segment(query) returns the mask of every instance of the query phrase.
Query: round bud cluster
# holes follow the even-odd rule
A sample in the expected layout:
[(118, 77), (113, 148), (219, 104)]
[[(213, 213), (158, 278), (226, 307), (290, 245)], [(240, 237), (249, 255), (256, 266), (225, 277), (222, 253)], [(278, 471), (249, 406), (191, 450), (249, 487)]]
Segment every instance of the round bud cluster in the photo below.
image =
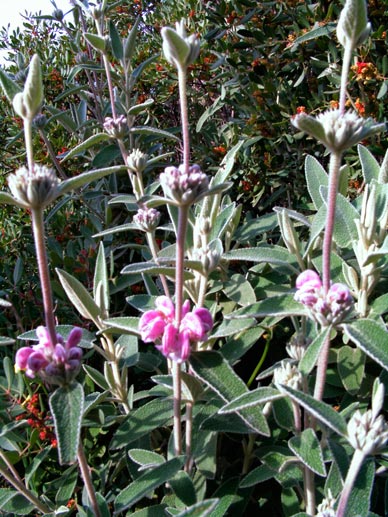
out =
[(140, 208), (133, 218), (134, 223), (138, 225), (141, 229), (147, 232), (153, 232), (159, 224), (161, 214), (157, 209), (151, 208), (146, 207), (144, 208)]
[(58, 197), (59, 193), (58, 186), (60, 182), (53, 169), (35, 164), (32, 171), (24, 167), (19, 168), (16, 172), (8, 177), (8, 184), (11, 192), (16, 201), (28, 209), (44, 208)]
[(302, 375), (298, 368), (289, 361), (282, 361), (281, 365), (275, 369), (274, 374), (274, 381), (275, 385), (283, 385), (288, 386), (295, 389), (299, 389), (302, 384)]
[(362, 414), (358, 409), (352, 416), (348, 423), (347, 429), (348, 431), (348, 440), (354, 449), (362, 451), (365, 456), (373, 454), (385, 446), (388, 439), (388, 426), (382, 415), (376, 416), (371, 409)]
[(107, 117), (106, 116), (103, 126), (107, 134), (113, 138), (119, 139), (123, 139), (126, 135), (128, 131), (128, 127), (127, 120), (125, 115), (121, 115), (115, 118)]
[(147, 166), (148, 160), (148, 155), (144, 153), (138, 149), (134, 149), (130, 154), (127, 159), (127, 164), (129, 168), (132, 172), (136, 174), (140, 174), (144, 171)]
[(164, 172), (160, 176), (160, 182), (166, 196), (181, 205), (188, 205), (193, 203), (200, 198), (203, 194), (207, 192), (209, 188), (209, 183), (208, 176), (202, 172), (201, 168), (195, 164), (189, 167), (186, 172), (183, 164), (178, 167), (171, 166), (166, 168)]
[(47, 328), (40, 326), (35, 330), (39, 340), (38, 344), (28, 347), (22, 347), (17, 351), (15, 359), (15, 371), (24, 371), (28, 377), (33, 378), (37, 375), (43, 380), (49, 382), (50, 384), (67, 385), (76, 377), (81, 367), (82, 351), (78, 346), (82, 337), (82, 329), (74, 327), (70, 333), (66, 341), (61, 335), (57, 334), (55, 344), (52, 343)]
[(335, 283), (331, 285), (329, 291), (325, 294), (321, 280), (318, 274), (311, 270), (306, 270), (298, 276), (296, 283), (297, 290), (294, 296), (295, 300), (303, 304), (308, 310), (310, 317), (319, 323), (323, 326), (327, 326), (331, 324), (339, 324), (352, 309), (354, 302), (348, 287), (340, 283)]

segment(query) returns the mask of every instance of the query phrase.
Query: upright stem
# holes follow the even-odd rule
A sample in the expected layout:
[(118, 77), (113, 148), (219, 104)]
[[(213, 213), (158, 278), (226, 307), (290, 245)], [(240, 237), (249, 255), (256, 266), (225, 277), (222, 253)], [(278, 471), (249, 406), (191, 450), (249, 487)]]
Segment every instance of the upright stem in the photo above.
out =
[(28, 169), (31, 175), (33, 173), (34, 169), (33, 144), (32, 146), (32, 122), (29, 118), (24, 118), (24, 128), (25, 142), (27, 159)]
[(182, 445), (181, 422), (181, 364), (173, 361), (172, 369), (173, 377), (173, 383), (174, 403), (173, 407), (174, 413), (174, 423), (173, 427), (174, 445), (174, 450), (176, 456), (180, 455), (182, 451)]
[(95, 492), (86, 458), (82, 444), (80, 443), (78, 450), (78, 461), (81, 473), (82, 478), (92, 507), (93, 515), (96, 517), (101, 517), (101, 514), (98, 505)]
[(175, 316), (177, 327), (179, 327), (181, 321), (183, 298), (183, 282), (184, 262), (185, 246), (186, 234), (188, 219), (188, 206), (180, 206), (178, 210), (178, 223), (176, 249), (176, 268), (175, 291)]
[(0, 473), (7, 481), (11, 485), (21, 494), (29, 501), (41, 512), (44, 514), (47, 514), (51, 512), (50, 508), (43, 503), (42, 503), (40, 499), (33, 494), (24, 484), (14, 477), (4, 469), (0, 466)]
[(345, 515), (349, 499), (351, 493), (358, 474), (365, 459), (364, 453), (360, 450), (356, 450), (354, 453), (344, 484), (343, 488), (337, 509), (336, 517), (344, 517)]
[(339, 106), (340, 113), (343, 115), (345, 113), (346, 95), (346, 90), (350, 65), (353, 49), (353, 47), (348, 45), (344, 49), (343, 62), (342, 66), (341, 81), (340, 91)]
[(48, 261), (45, 243), (44, 227), (43, 208), (31, 209), (32, 226), (34, 238), (37, 260), (42, 293), (43, 304), (44, 308), (45, 322), (50, 338), (51, 344), (54, 348), (57, 340), (55, 326), (54, 309), (53, 305), (52, 294), (49, 270)]
[(178, 76), (179, 92), (180, 102), (181, 120), (182, 128), (183, 150), (183, 160), (184, 170), (186, 174), (188, 173), (190, 160), (190, 151), (189, 128), (188, 114), (187, 103), (187, 88), (186, 83), (187, 75), (186, 68), (182, 67), (178, 67)]
[(324, 292), (327, 293), (330, 287), (331, 267), (331, 252), (334, 226), (335, 220), (336, 202), (336, 198), (338, 190), (340, 168), (342, 153), (340, 152), (333, 151), (330, 157), (328, 195), (327, 200), (327, 207), (326, 226), (324, 235), (323, 250), (323, 266), (322, 277)]

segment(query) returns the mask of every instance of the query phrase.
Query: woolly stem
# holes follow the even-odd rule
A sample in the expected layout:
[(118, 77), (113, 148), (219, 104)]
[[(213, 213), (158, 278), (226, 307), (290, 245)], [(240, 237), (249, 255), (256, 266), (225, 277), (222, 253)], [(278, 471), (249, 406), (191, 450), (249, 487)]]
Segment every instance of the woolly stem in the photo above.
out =
[(82, 444), (80, 443), (78, 450), (78, 461), (82, 478), (86, 489), (91, 506), (92, 506), (93, 514), (96, 517), (102, 517), (99, 509), (97, 500), (96, 495), (92, 481), (89, 468), (84, 451)]

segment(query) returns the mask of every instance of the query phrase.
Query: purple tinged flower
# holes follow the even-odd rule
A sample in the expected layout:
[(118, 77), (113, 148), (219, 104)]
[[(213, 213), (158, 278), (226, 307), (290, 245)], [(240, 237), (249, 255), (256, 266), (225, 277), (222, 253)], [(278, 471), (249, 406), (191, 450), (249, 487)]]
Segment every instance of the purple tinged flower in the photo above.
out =
[(190, 345), (199, 341), (203, 341), (207, 336), (213, 325), (212, 317), (209, 311), (204, 308), (198, 308), (191, 312), (189, 299), (185, 301), (182, 306), (179, 328), (175, 318), (176, 317), (174, 304), (171, 299), (165, 296), (161, 296), (156, 299), (155, 303), (156, 309), (145, 312), (140, 318), (139, 327), (141, 337), (144, 342), (154, 342), (161, 353), (172, 360), (178, 362), (182, 362), (188, 359), (190, 352)]
[(322, 287), (322, 282), (319, 276), (315, 271), (311, 270), (305, 270), (297, 277), (296, 284), (296, 288), (305, 290), (305, 291), (313, 289), (318, 289)]
[(208, 175), (204, 174), (198, 165), (194, 164), (188, 168), (186, 172), (184, 165), (180, 165), (179, 168), (172, 166), (167, 167), (164, 172), (160, 175), (160, 182), (166, 196), (175, 201), (181, 205), (188, 205), (193, 203), (208, 191), (209, 185)]
[(323, 325), (336, 324), (340, 323), (349, 312), (353, 305), (353, 298), (347, 286), (339, 283), (332, 284), (327, 293), (324, 292), (322, 282), (318, 274), (314, 271), (310, 270), (306, 270), (297, 277), (296, 284), (297, 290), (294, 296), (295, 300), (303, 304), (307, 308), (311, 318)]
[(30, 347), (23, 347), (17, 351), (15, 359), (15, 372), (23, 370), (28, 377), (33, 378), (38, 375), (47, 382), (61, 385), (65, 385), (72, 381), (79, 370), (81, 365), (82, 351), (78, 346), (82, 337), (82, 329), (74, 327), (65, 341), (59, 333), (56, 337), (56, 343), (52, 344), (50, 338), (47, 328), (40, 326), (35, 331), (40, 342)]
[(66, 346), (68, 349), (78, 346), (82, 338), (82, 329), (78, 327), (74, 327), (71, 331), (67, 339)]
[(159, 211), (153, 208), (144, 207), (146, 208), (139, 208), (133, 219), (134, 222), (138, 227), (147, 232), (151, 232), (155, 230), (159, 224), (160, 216), (161, 215)]

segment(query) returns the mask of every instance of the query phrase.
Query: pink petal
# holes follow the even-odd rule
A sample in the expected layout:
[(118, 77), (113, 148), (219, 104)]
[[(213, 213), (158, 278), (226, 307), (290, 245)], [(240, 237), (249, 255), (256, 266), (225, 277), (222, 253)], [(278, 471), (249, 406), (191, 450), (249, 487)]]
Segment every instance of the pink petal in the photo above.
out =
[(201, 321), (204, 328), (205, 333), (207, 333), (212, 329), (213, 325), (213, 319), (211, 313), (205, 308), (199, 307), (201, 308), (198, 308), (194, 309), (193, 313), (198, 317), (199, 317)]
[(165, 296), (158, 296), (155, 301), (155, 305), (158, 311), (159, 311), (166, 317), (173, 320), (175, 317), (175, 309), (174, 305), (172, 301), (169, 297)]
[(34, 351), (31, 347), (23, 347), (19, 349), (18, 349), (16, 353), (15, 360), (15, 365), (16, 371), (25, 370), (27, 367), (27, 363), (28, 359), (30, 356)]
[(80, 343), (82, 336), (82, 329), (77, 327), (74, 327), (71, 331), (67, 339), (66, 346), (68, 348), (72, 348), (76, 346)]
[(315, 271), (311, 270), (306, 270), (299, 275), (296, 280), (296, 289), (318, 289), (322, 287), (322, 283), (320, 277)]
[(180, 330), (183, 332), (187, 332), (191, 340), (199, 341), (203, 339), (206, 333), (201, 319), (196, 315), (192, 312), (187, 313), (181, 322)]
[(166, 324), (165, 320), (159, 311), (155, 310), (151, 310), (144, 313), (141, 317), (139, 323), (139, 329), (141, 337), (144, 342), (152, 342), (162, 337)]

